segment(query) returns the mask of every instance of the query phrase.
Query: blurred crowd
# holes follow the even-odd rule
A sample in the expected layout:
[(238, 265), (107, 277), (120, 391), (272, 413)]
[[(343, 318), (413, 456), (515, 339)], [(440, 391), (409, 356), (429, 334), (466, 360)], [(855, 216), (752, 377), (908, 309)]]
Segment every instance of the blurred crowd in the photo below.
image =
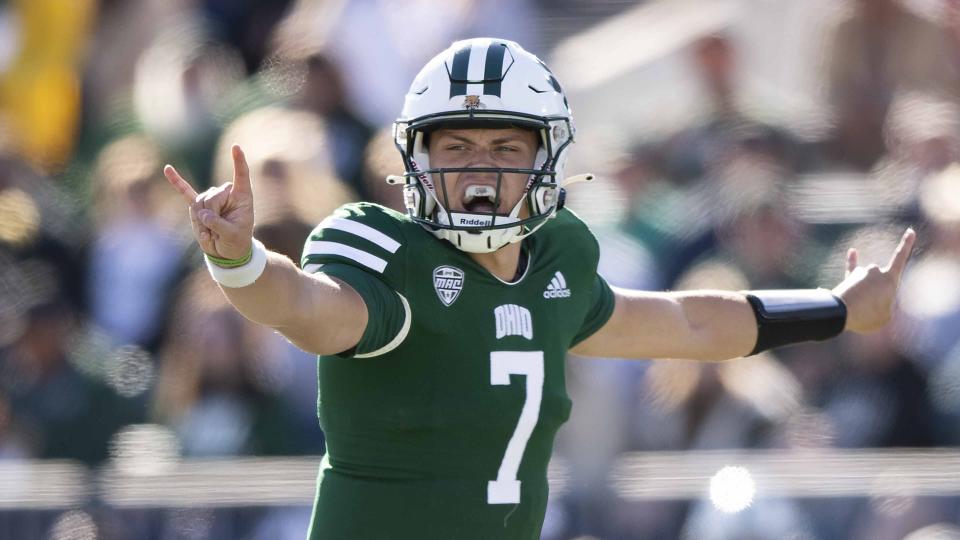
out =
[[(296, 261), (309, 230), (333, 209), (350, 200), (369, 200), (400, 209), (400, 192), (383, 181), (403, 168), (389, 132), (407, 85), (421, 64), (456, 39), (487, 34), (516, 40), (548, 61), (559, 37), (547, 26), (575, 15), (586, 21), (617, 16), (644, 3), (528, 0), (174, 0), (2, 0), (0, 4), (0, 460), (71, 459), (97, 468), (109, 463), (121, 434), (140, 424), (157, 424), (173, 434), (182, 457), (313, 455), (323, 453), (323, 436), (316, 422), (316, 359), (234, 312), (204, 271), (181, 200), (162, 178), (163, 163), (174, 163), (199, 190), (231, 178), (230, 143), (245, 147), (254, 180), (258, 239)], [(595, 228), (602, 247), (601, 273), (614, 285), (655, 290), (701, 288), (746, 289), (832, 287), (842, 278), (845, 248), (858, 246), (861, 261), (884, 263), (905, 225), (918, 229), (920, 244), (904, 280), (896, 320), (881, 332), (786, 348), (724, 364), (570, 359), (569, 389), (575, 412), (557, 442), (557, 453), (572, 465), (570, 493), (551, 502), (544, 538), (898, 538), (938, 522), (960, 525), (960, 499), (945, 497), (892, 507), (868, 499), (761, 501), (726, 522), (701, 501), (624, 501), (607, 481), (611, 465), (624, 452), (661, 450), (851, 448), (960, 446), (960, 0), (931, 0), (924, 10), (892, 0), (850, 0), (831, 22), (816, 75), (829, 127), (814, 135), (761, 115), (740, 84), (748, 71), (736, 39), (722, 30), (697, 36), (679, 50), (704, 95), (703, 114), (664, 133), (624, 133), (614, 165), (578, 162), (585, 170), (600, 169), (605, 198), (590, 197), (586, 187), (572, 192), (568, 205), (588, 218), (611, 210)], [(224, 537), (278, 537), (275, 529), (253, 525)], [(156, 538), (180, 538), (170, 525), (155, 525)], [(645, 99), (640, 87), (630, 91), (631, 99)], [(126, 538), (122, 524), (114, 524), (116, 538)]]

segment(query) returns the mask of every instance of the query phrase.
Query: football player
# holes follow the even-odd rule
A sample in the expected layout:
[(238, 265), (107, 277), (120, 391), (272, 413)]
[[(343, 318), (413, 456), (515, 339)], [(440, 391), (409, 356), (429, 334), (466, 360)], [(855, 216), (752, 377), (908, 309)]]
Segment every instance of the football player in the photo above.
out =
[(832, 290), (647, 292), (612, 289), (597, 272), (598, 245), (587, 226), (564, 206), (564, 185), (593, 179), (590, 175), (565, 177), (564, 165), (576, 131), (561, 85), (541, 61), (515, 43), (494, 38), (459, 41), (430, 61), (412, 83), (393, 131), (407, 172), (389, 180), (403, 185), (406, 215), (368, 203), (348, 204), (320, 223), (307, 240), (300, 267), (254, 240), (250, 173), (241, 148), (233, 146), (234, 181), (198, 194), (170, 165), (165, 176), (184, 196), (196, 236), (211, 274), (233, 305), (247, 318), (276, 329), (304, 350), (319, 354), (319, 418), (329, 446), (318, 479), (311, 538), (538, 539), (547, 503), (547, 467), (556, 431), (569, 416), (571, 404), (565, 389), (564, 358), (568, 352), (603, 357), (719, 360), (746, 356), (779, 345), (877, 329), (888, 321), (901, 275), (916, 237), (909, 229), (886, 266), (858, 266), (854, 249), (847, 254), (847, 277)]

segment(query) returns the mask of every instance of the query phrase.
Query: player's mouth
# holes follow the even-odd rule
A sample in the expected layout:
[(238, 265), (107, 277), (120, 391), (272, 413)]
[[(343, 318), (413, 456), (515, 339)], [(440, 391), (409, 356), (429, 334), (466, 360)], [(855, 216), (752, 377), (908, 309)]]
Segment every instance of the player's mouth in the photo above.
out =
[(481, 213), (490, 214), (495, 210), (496, 196), (496, 190), (493, 186), (473, 184), (475, 185), (468, 185), (465, 190), (462, 199), (462, 206), (465, 211), (473, 213)]

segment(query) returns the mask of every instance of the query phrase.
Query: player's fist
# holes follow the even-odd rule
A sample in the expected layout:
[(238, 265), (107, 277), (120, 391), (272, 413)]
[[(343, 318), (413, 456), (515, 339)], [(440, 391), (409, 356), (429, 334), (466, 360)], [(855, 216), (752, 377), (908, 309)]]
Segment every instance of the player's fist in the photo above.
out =
[(234, 167), (234, 181), (210, 189), (198, 195), (191, 185), (170, 165), (166, 165), (164, 172), (166, 178), (181, 194), (188, 205), (190, 217), (194, 234), (202, 250), (212, 256), (229, 259), (239, 259), (245, 257), (251, 250), (254, 219), (253, 198), (248, 166), (243, 152), (238, 145), (233, 145), (232, 152)]
[(889, 321), (892, 315), (893, 307), (902, 274), (914, 246), (916, 235), (913, 229), (907, 229), (888, 264), (882, 268), (874, 264), (864, 267), (858, 265), (858, 255), (856, 249), (850, 249), (847, 254), (846, 269), (846, 278), (831, 291), (845, 302), (847, 309), (847, 319), (845, 329), (860, 332), (867, 332), (879, 329)]

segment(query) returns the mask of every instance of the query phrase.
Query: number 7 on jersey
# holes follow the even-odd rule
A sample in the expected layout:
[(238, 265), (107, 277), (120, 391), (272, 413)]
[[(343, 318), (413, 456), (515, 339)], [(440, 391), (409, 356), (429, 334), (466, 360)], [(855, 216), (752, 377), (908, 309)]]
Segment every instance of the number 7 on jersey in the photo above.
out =
[(488, 481), (488, 504), (516, 504), (520, 502), (520, 482), (517, 478), (520, 463), (527, 444), (538, 420), (540, 409), (544, 380), (544, 357), (542, 351), (521, 352), (517, 351), (491, 351), (491, 385), (510, 385), (510, 375), (525, 375), (526, 395), (517, 426), (507, 445), (504, 457), (499, 468), (496, 480)]

